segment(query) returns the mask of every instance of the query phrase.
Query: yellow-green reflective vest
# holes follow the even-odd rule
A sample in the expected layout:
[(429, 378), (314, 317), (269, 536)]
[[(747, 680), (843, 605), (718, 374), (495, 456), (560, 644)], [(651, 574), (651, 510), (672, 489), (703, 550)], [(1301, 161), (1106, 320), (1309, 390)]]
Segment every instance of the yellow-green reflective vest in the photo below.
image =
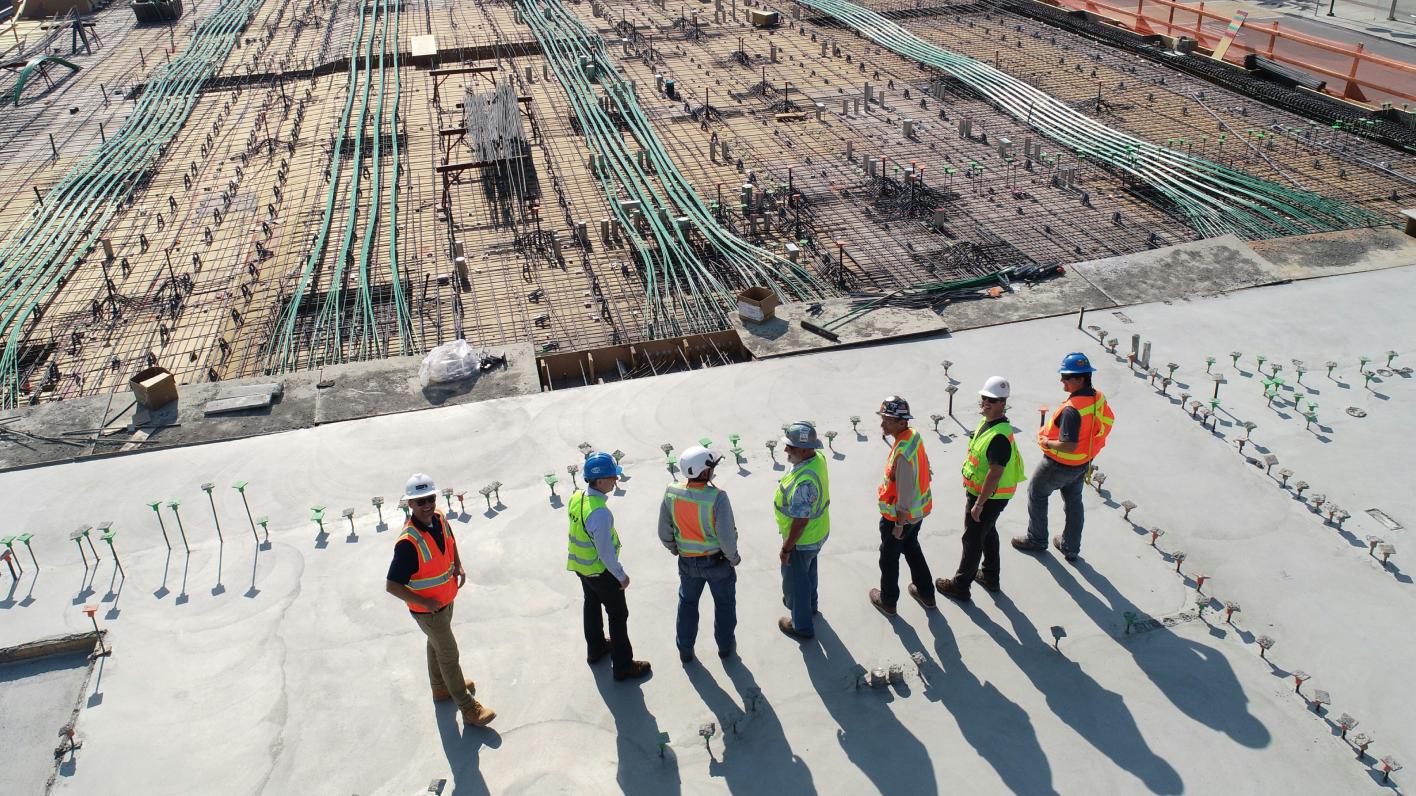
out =
[(987, 456), (987, 451), (993, 439), (1000, 435), (1006, 435), (1011, 449), (1010, 457), (995, 491), (990, 499), (1009, 499), (1015, 494), (1017, 485), (1026, 479), (1025, 473), (1018, 447), (1015, 440), (1011, 423), (1004, 421), (987, 426), (988, 420), (981, 420), (969, 445), (967, 458), (962, 467), (964, 485), (969, 494), (979, 496), (990, 468)]
[(713, 509), (719, 490), (711, 486), (696, 488), (684, 486), (668, 486), (664, 499), (668, 504), (676, 542), (680, 555), (691, 557), (706, 556), (721, 550), (714, 522)]
[[(591, 496), (582, 491), (575, 491), (568, 503), (569, 527), (567, 569), (585, 576), (593, 576), (606, 571), (606, 567), (598, 555), (592, 537), (586, 528), (585, 519), (595, 511), (606, 506), (607, 500), (602, 496)], [(616, 554), (620, 549), (620, 541), (616, 530), (612, 528), (612, 537)]]
[(774, 500), (774, 506), (779, 530), (784, 539), (790, 535), (790, 528), (794, 519), (785, 513), (797, 488), (809, 481), (817, 486), (818, 496), (806, 526), (797, 542), (799, 546), (811, 545), (823, 541), (829, 534), (830, 526), (828, 510), (829, 506), (829, 485), (824, 455), (818, 450), (811, 459), (789, 471), (779, 481)]

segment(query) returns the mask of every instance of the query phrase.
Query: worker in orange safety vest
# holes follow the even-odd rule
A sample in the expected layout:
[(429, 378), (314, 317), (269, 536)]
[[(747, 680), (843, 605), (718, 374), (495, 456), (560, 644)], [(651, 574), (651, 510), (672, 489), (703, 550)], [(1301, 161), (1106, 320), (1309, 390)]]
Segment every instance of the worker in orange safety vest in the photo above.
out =
[(1039, 431), (1037, 440), (1044, 457), (1032, 476), (1028, 490), (1029, 520), (1027, 535), (1013, 538), (1012, 546), (1026, 552), (1046, 551), (1048, 526), (1048, 501), (1053, 491), (1061, 491), (1064, 503), (1065, 522), (1062, 535), (1053, 538), (1052, 545), (1069, 561), (1075, 561), (1079, 555), (1084, 518), (1082, 490), (1092, 462), (1105, 445), (1114, 423), (1114, 411), (1105, 396), (1091, 385), (1095, 369), (1083, 353), (1070, 353), (1064, 358), (1059, 372), (1062, 385), (1068, 396)]
[(880, 587), (869, 591), (869, 600), (876, 609), (888, 616), (896, 615), (899, 595), (899, 558), (903, 555), (910, 569), (911, 581), (907, 592), (927, 610), (935, 608), (932, 576), (919, 542), (921, 524), (932, 508), (931, 477), (929, 462), (920, 434), (908, 425), (912, 417), (908, 401), (893, 394), (885, 399), (877, 412), (881, 419), (881, 429), (886, 440), (893, 440), (878, 490), (879, 528), (881, 540), (879, 562), (881, 577)]
[(387, 574), (386, 591), (406, 603), (415, 621), (426, 637), (428, 673), (434, 701), (453, 700), (460, 709), (465, 725), (486, 726), (497, 714), (475, 699), (475, 682), (464, 679), (460, 664), (458, 647), (451, 627), (454, 602), (465, 576), (455, 539), (445, 517), (436, 507), (437, 488), (427, 474), (416, 473), (406, 483), (404, 496), (409, 508), (408, 518), (395, 544), (394, 557)]

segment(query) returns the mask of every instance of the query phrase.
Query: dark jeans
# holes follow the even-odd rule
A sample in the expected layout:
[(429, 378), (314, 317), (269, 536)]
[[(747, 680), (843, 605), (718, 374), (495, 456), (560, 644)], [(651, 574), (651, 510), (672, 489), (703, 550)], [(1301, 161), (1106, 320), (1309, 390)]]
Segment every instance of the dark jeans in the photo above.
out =
[(975, 575), (979, 570), (981, 562), (984, 577), (997, 583), (1000, 575), (1000, 540), (996, 527), (997, 520), (1010, 501), (1005, 499), (989, 499), (985, 503), (978, 522), (974, 521), (970, 512), (976, 497), (965, 490), (964, 530), (962, 541), (962, 555), (958, 569), (952, 581), (955, 588), (968, 595)]
[(787, 564), (781, 567), (784, 603), (791, 613), (792, 624), (794, 629), (803, 635), (814, 636), (813, 614), (817, 611), (817, 596), (818, 574), (817, 561), (819, 550), (806, 550), (794, 549), (789, 555)]
[(705, 584), (711, 592), (714, 604), (714, 637), (719, 650), (730, 652), (734, 649), (734, 634), (736, 623), (735, 598), (736, 570), (720, 553), (711, 556), (679, 557), (680, 587), (676, 631), (676, 644), (681, 651), (693, 651), (699, 624), (699, 603)]
[(627, 634), (627, 624), (628, 610), (624, 592), (618, 580), (607, 571), (594, 576), (579, 575), (584, 595), (584, 628), (588, 657), (600, 652), (605, 635), (601, 606), (608, 617), (611, 646), (611, 658), (616, 671), (627, 667), (633, 659), (633, 650)]
[(899, 579), (899, 560), (902, 553), (909, 568), (912, 582), (924, 600), (933, 601), (933, 579), (919, 542), (919, 536), (922, 520), (905, 525), (902, 538), (896, 539), (893, 532), (894, 521), (882, 516), (880, 520), (880, 530), (881, 538), (879, 563), (881, 572), (881, 600), (884, 605), (894, 608), (900, 596)]
[(1048, 542), (1048, 502), (1052, 493), (1060, 490), (1063, 498), (1065, 520), (1062, 538), (1062, 549), (1065, 554), (1079, 554), (1084, 517), (1082, 494), (1088, 465), (1072, 466), (1063, 465), (1045, 457), (1035, 470), (1029, 482), (1028, 493), (1029, 509), (1028, 540), (1035, 545), (1046, 546)]

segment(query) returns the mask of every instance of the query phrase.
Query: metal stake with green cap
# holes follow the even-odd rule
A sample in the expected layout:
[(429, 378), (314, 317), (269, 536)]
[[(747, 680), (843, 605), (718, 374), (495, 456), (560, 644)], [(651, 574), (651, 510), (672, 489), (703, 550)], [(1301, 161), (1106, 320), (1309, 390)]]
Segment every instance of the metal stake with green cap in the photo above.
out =
[(318, 535), (324, 535), (326, 532), (323, 526), (323, 518), (326, 508), (324, 505), (311, 506), (311, 520), (317, 523), (319, 530)]
[(384, 501), (382, 496), (374, 496), (371, 500), (372, 505), (376, 508), (378, 515), (380, 525), (384, 525), (384, 520), (382, 516), (382, 506)]
[(268, 521), (269, 523), (268, 517), (264, 515), (255, 519), (255, 522), (261, 527), (265, 537), (263, 544), (268, 548), (270, 544), (269, 540)]
[(161, 517), (160, 512), (161, 500), (157, 500), (146, 503), (146, 505), (153, 510), (158, 520), (162, 534), (168, 550), (171, 550), (170, 538), (169, 538), (165, 528), (165, 524)]
[(246, 514), (247, 514), (254, 540), (259, 544), (259, 540), (255, 528), (255, 524), (250, 511), (244, 491), (249, 482), (243, 480), (238, 480), (232, 484), (232, 488), (238, 491), (240, 494)]
[(167, 504), (168, 508), (173, 512), (178, 524), (180, 533), (187, 553), (190, 554), (190, 546), (186, 536), (184, 526), (181, 520), (179, 511), (180, 505), (180, 501), (176, 499), (172, 499)]
[[(23, 573), (23, 567), (19, 564), (18, 557), (14, 554), (13, 545), (18, 537), (11, 535), (0, 539), (0, 544), (6, 545), (7, 561), (13, 559), (16, 565), (19, 565), (19, 572)], [(12, 567), (11, 574), (16, 575)]]
[(220, 544), (224, 545), (224, 537), (221, 531), (213, 494), (214, 484), (211, 482), (204, 482), (200, 487), (208, 496), (213, 516), (216, 532), (217, 532)]
[(32, 549), (31, 542), (33, 535), (32, 533), (23, 533), (15, 537), (16, 540), (22, 542), (31, 556), (31, 558), (36, 570), (38, 570), (39, 566)]
[(119, 572), (120, 572), (126, 580), (126, 573), (116, 552), (114, 541), (116, 536), (116, 532), (112, 527), (113, 521), (106, 521), (99, 524), (98, 528), (102, 533), (102, 538), (109, 546), (110, 552), (114, 559)]

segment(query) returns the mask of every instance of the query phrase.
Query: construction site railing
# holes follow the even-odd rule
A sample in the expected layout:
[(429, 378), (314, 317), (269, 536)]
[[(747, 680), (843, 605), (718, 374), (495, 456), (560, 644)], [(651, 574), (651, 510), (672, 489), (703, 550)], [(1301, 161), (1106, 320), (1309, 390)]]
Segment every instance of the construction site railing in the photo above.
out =
[[(1251, 53), (1336, 82), (1325, 89), (1327, 93), (1353, 101), (1373, 103), (1416, 103), (1416, 64), (1368, 52), (1364, 44), (1345, 44), (1286, 29), (1280, 19), (1244, 22), (1223, 56), (1224, 60), (1242, 65), (1245, 53)], [(1232, 19), (1233, 3), (1217, 3), (1224, 13), (1206, 8), (1206, 3), (1189, 4), (1165, 0), (1116, 0), (1043, 0), (1054, 5), (1094, 13), (1141, 34), (1192, 38), (1205, 50), (1214, 51), (1225, 37)]]

